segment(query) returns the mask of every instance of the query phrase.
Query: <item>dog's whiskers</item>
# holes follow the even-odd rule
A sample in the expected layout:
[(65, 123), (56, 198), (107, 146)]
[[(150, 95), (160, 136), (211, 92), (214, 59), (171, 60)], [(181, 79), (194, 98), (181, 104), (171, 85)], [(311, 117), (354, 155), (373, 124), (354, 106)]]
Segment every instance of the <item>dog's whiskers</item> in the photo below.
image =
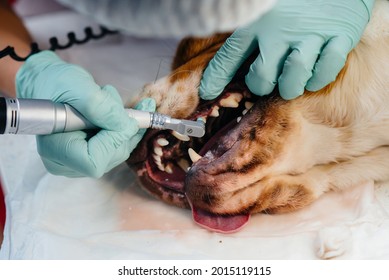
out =
[(176, 72), (170, 74), (169, 76), (168, 74), (168, 78), (174, 77), (173, 76), (178, 74), (187, 72), (190, 73), (196, 73), (196, 71), (192, 70), (182, 70), (178, 71), (174, 71)]
[(156, 76), (154, 81), (154, 85), (158, 79), (161, 67), (163, 60), (164, 59), (160, 59), (160, 60)]

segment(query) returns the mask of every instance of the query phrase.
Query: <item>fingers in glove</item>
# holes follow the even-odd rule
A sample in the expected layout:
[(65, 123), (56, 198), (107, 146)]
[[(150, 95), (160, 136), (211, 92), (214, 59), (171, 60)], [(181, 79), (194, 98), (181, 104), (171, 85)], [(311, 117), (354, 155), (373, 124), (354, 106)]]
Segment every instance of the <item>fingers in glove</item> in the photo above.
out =
[(200, 97), (208, 100), (216, 98), (224, 89), (234, 76), (236, 72), (244, 62), (252, 53), (255, 50), (256, 46), (253, 35), (248, 31), (244, 29), (240, 29), (231, 35), (209, 63), (204, 73), (199, 90)]
[(306, 86), (307, 81), (311, 78), (314, 66), (317, 60), (324, 42), (320, 37), (314, 37), (302, 42), (298, 45), (294, 46), (292, 51), (285, 62), (282, 73), (279, 78), (279, 90), (281, 97), (287, 100), (293, 99), (303, 94)]
[(289, 50), (288, 46), (283, 44), (278, 46), (274, 46), (271, 42), (270, 46), (261, 46), (259, 55), (250, 67), (249, 71), (245, 78), (246, 83), (252, 93), (262, 96), (268, 94), (272, 92), (277, 82), (278, 78), (281, 73), (284, 62), (287, 56)]
[(328, 84), (335, 80), (338, 74), (344, 66), (348, 55), (352, 47), (352, 43), (349, 39), (337, 37), (330, 40), (326, 45), (321, 53), (319, 58), (313, 70), (313, 74), (307, 83), (306, 89), (310, 91), (317, 91), (321, 89)]

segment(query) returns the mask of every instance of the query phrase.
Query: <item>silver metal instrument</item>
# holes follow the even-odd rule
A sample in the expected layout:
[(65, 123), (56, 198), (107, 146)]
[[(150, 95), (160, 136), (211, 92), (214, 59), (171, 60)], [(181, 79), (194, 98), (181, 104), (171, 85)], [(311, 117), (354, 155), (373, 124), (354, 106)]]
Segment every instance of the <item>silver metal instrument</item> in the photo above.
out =
[[(80, 130), (93, 129), (98, 128), (84, 118), (81, 114), (72, 107), (66, 104), (59, 103), (55, 103), (49, 100), (35, 99), (24, 99), (6, 98), (0, 97), (0, 134), (18, 134), (43, 135)], [(166, 129), (173, 130), (181, 134), (193, 137), (202, 137), (205, 133), (205, 124), (201, 121), (195, 121), (176, 119), (166, 115), (150, 112), (131, 109), (125, 109), (129, 116), (137, 120), (139, 128), (150, 128), (162, 130)]]

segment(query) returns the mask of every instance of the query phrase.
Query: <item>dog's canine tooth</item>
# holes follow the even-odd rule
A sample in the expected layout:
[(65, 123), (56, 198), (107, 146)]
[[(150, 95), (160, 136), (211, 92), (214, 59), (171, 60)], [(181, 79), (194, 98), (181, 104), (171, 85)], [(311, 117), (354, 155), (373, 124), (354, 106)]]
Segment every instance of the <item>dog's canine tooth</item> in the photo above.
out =
[(242, 111), (242, 115), (248, 114), (247, 113), (249, 109), (246, 109)]
[(178, 139), (182, 141), (189, 141), (190, 139), (190, 137), (186, 135), (181, 134), (175, 131), (172, 131), (172, 135), (176, 137)]
[(168, 164), (165, 168), (165, 172), (169, 173), (167, 174), (172, 174), (173, 172), (173, 170), (170, 164)]
[(239, 123), (241, 121), (242, 117), (240, 115), (237, 119), (237, 123)]
[(167, 141), (165, 138), (159, 138), (157, 141), (158, 145), (162, 146), (166, 146), (169, 145), (168, 139)]
[(184, 158), (180, 158), (177, 162), (177, 164), (180, 168), (186, 172), (187, 172), (188, 168), (190, 167), (190, 163), (186, 160)]
[(162, 156), (163, 154), (162, 148), (158, 146), (155, 146), (154, 149), (154, 153), (159, 156)]
[(240, 93), (230, 93), (230, 97), (231, 96), (238, 102), (239, 102), (243, 99), (243, 95)]
[(222, 107), (231, 108), (235, 108), (239, 107), (239, 101), (238, 103), (235, 99), (229, 98), (224, 99), (220, 100), (220, 104)]
[(154, 160), (157, 164), (160, 163), (161, 163), (161, 156), (155, 154), (151, 155), (153, 156)]
[(216, 117), (220, 116), (219, 115), (219, 106), (214, 106), (212, 109), (212, 110), (209, 116)]
[(189, 156), (193, 163), (195, 163), (202, 158), (200, 155), (191, 148), (189, 148), (188, 151)]
[(239, 107), (239, 103), (242, 99), (243, 98), (242, 94), (238, 93), (230, 93), (230, 95), (226, 98), (220, 100), (220, 104), (222, 107), (235, 108)]
[(254, 103), (247, 101), (246, 101), (244, 105), (246, 106), (244, 107), (248, 110), (252, 108), (251, 107), (255, 104)]
[(161, 163), (157, 163), (157, 166), (159, 170), (165, 172), (165, 166)]

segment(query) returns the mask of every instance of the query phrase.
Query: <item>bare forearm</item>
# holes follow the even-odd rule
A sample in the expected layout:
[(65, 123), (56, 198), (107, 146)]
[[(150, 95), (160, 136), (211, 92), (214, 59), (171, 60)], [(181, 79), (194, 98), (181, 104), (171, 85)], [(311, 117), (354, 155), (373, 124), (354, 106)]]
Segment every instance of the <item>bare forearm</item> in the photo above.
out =
[[(1, 50), (8, 46), (14, 47), (17, 54), (21, 56), (29, 55), (31, 39), (29, 34), (20, 18), (16, 15), (4, 0), (0, 0), (0, 50)], [(15, 82), (15, 77), (18, 70), (22, 64), (22, 62), (18, 62), (8, 57), (0, 58), (0, 92), (5, 95), (14, 97), (16, 95)]]

